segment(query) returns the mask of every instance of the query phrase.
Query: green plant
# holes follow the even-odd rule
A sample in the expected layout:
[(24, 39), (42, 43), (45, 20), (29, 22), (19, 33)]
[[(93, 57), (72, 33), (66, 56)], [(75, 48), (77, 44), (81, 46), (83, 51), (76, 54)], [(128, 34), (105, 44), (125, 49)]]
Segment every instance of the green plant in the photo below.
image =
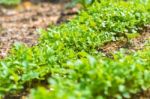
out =
[(101, 56), (97, 57), (93, 57), (86, 54), (76, 61), (72, 60), (70, 60), (65, 64), (64, 64), (66, 68), (63, 69), (63, 72), (60, 67), (57, 73), (52, 73), (50, 78), (49, 80), (50, 86), (49, 84), (49, 89), (41, 87), (37, 89), (32, 90), (32, 92), (30, 96), (30, 99), (53, 99), (51, 98), (60, 99), (77, 99), (108, 99), (112, 98), (116, 99), (131, 98), (129, 94), (137, 94), (135, 93), (142, 91), (140, 90), (145, 90), (150, 87), (150, 66), (150, 56), (149, 47), (147, 47), (147, 48), (141, 51), (127, 55), (123, 54), (127, 51), (123, 50), (119, 50), (121, 51), (113, 55), (113, 59), (108, 58)]
[(0, 4), (10, 5), (14, 5), (20, 3), (22, 1), (20, 0), (0, 0)]
[(85, 8), (86, 8), (91, 5), (95, 2), (99, 2), (100, 4), (100, 0), (71, 0), (71, 2), (66, 6), (68, 7), (72, 7), (79, 3), (80, 4)]
[[(114, 60), (103, 56), (96, 50), (106, 42), (114, 40), (114, 36), (126, 33), (136, 33), (138, 30), (138, 28), (150, 23), (150, 8), (149, 3), (126, 2), (120, 1), (115, 2), (113, 1), (103, 1), (100, 3), (95, 3), (91, 6), (85, 11), (81, 11), (79, 15), (74, 19), (69, 22), (56, 27), (56, 26), (51, 27), (46, 30), (40, 30), (41, 36), (38, 44), (30, 48), (17, 42), (11, 50), (9, 56), (2, 60), (0, 60), (0, 80), (3, 82), (0, 82), (0, 96), (3, 96), (7, 94), (15, 94), (23, 89), (34, 87), (35, 83), (32, 82), (38, 81), (37, 86), (43, 81), (47, 82), (50, 77), (50, 89), (52, 88), (55, 90), (49, 94), (46, 89), (40, 89), (34, 92), (32, 97), (44, 97), (44, 93), (48, 97), (54, 96), (56, 98), (62, 95), (65, 99), (65, 97), (78, 96), (84, 98), (90, 98), (95, 96), (100, 97), (106, 98), (111, 96), (114, 97), (129, 97), (129, 94), (132, 93), (138, 92), (141, 88), (144, 89), (149, 87), (149, 80), (147, 74), (149, 74), (149, 52), (148, 48), (142, 51), (128, 55), (125, 58), (123, 52), (118, 54), (114, 54)], [(43, 95), (39, 96), (36, 94), (41, 92)], [(133, 85), (130, 85), (130, 81), (134, 81)], [(130, 74), (134, 74), (127, 78), (125, 75), (130, 76)], [(95, 74), (99, 78), (97, 79), (95, 78)], [(101, 96), (97, 94), (101, 92)], [(145, 79), (142, 79), (144, 74)], [(89, 57), (90, 54), (93, 57)]]

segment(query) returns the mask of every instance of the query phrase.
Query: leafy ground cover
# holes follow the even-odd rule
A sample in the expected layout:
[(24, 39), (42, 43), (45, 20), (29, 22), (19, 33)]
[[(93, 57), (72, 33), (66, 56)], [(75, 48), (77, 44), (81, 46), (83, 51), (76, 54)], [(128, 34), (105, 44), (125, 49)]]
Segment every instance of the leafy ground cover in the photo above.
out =
[(17, 4), (21, 2), (21, 0), (0, 0), (0, 4), (13, 5)]
[[(150, 79), (150, 60), (149, 43), (147, 43), (147, 47), (142, 50), (143, 51), (132, 52), (128, 55), (126, 55), (126, 50), (121, 50), (120, 52), (114, 53), (112, 58), (107, 57), (96, 50), (107, 42), (118, 40), (126, 40), (128, 34), (137, 33), (143, 25), (149, 24), (150, 14), (150, 10), (149, 1), (144, 3), (119, 1), (114, 3), (113, 1), (101, 1), (101, 3), (95, 3), (85, 11), (81, 11), (79, 15), (74, 19), (68, 23), (63, 24), (57, 27), (53, 26), (47, 30), (41, 30), (41, 37), (38, 44), (30, 48), (22, 44), (16, 43), (12, 49), (9, 56), (4, 59), (0, 61), (0, 80), (4, 82), (0, 82), (0, 95), (3, 96), (7, 94), (14, 94), (18, 93), (21, 89), (29, 89), (36, 86), (40, 85), (43, 81), (50, 84), (45, 88), (41, 87), (37, 90), (33, 89), (29, 98), (34, 99), (39, 99), (62, 98), (66, 99), (75, 98), (83, 99), (90, 98), (88, 99), (94, 98), (103, 99), (112, 98), (116, 98), (120, 99), (125, 98), (130, 98), (130, 95), (149, 88)], [(34, 81), (37, 81), (35, 85)]]
[(76, 61), (72, 60), (65, 64), (66, 69), (63, 69), (63, 71), (61, 67), (58, 71), (53, 73), (50, 75), (54, 75), (49, 79), (50, 86), (48, 91), (46, 88), (40, 87), (39, 86), (38, 90), (32, 90), (31, 99), (49, 99), (53, 98), (60, 99), (58, 98), (68, 99), (72, 98), (74, 99), (78, 98), (79, 99), (108, 99), (113, 98), (118, 99), (127, 98), (131, 98), (130, 96), (131, 92), (133, 95), (141, 90), (145, 90), (150, 87), (149, 83), (150, 83), (149, 77), (150, 79), (149, 65), (150, 67), (149, 59), (150, 55), (149, 50), (149, 48), (144, 49), (144, 50), (133, 53), (129, 55), (125, 55), (126, 51), (122, 50), (119, 52), (114, 54), (112, 59), (100, 56), (98, 57), (92, 57), (86, 54), (82, 56), (83, 57)]

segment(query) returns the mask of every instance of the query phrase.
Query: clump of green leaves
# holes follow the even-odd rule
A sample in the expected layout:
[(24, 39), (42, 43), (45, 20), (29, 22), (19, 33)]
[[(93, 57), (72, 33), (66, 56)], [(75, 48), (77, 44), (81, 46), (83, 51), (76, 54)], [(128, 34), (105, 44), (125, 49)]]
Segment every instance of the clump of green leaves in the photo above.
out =
[(100, 0), (71, 0), (71, 1), (68, 5), (67, 3), (67, 7), (72, 7), (76, 5), (77, 4), (81, 4), (84, 8), (88, 8), (86, 7), (90, 6), (95, 2), (99, 2), (100, 4)]
[[(147, 3), (127, 2), (119, 1), (115, 2), (111, 1), (104, 1), (100, 3), (95, 3), (91, 6), (85, 11), (81, 11), (79, 15), (74, 19), (68, 23), (66, 23), (56, 27), (57, 26), (52, 27), (47, 30), (41, 30), (41, 37), (38, 45), (31, 48), (25, 46), (20, 44), (16, 43), (13, 48), (10, 55), (6, 58), (0, 61), (0, 80), (3, 82), (0, 82), (0, 95), (4, 95), (9, 92), (9, 93), (14, 94), (25, 86), (30, 88), (33, 84), (32, 81), (36, 80), (37, 81), (45, 80), (46, 82), (50, 77), (50, 88), (55, 90), (51, 93), (47, 92), (45, 89), (41, 89), (36, 92), (34, 92), (32, 97), (45, 97), (43, 96), (38, 96), (38, 92), (44, 94), (49, 97), (54, 97), (58, 98), (60, 96), (68, 98), (72, 97), (93, 98), (95, 95), (97, 98), (118, 97), (129, 97), (129, 93), (134, 93), (149, 86), (149, 68), (150, 65), (149, 60), (149, 50), (145, 50), (142, 52), (137, 53), (124, 57), (123, 52), (118, 54), (114, 54), (114, 60), (103, 56), (97, 51), (97, 47), (101, 47), (105, 42), (112, 41), (115, 36), (121, 33), (136, 33), (138, 29), (146, 24), (150, 23), (150, 7)], [(90, 54), (93, 57), (89, 57)], [(146, 77), (143, 79), (142, 77)]]
[(50, 84), (49, 89), (43, 88), (41, 87), (35, 90), (32, 90), (32, 92), (30, 96), (31, 99), (49, 99), (53, 98), (58, 99), (71, 99), (69, 98), (78, 99), (108, 99), (112, 98), (116, 99), (131, 98), (129, 94), (135, 94), (141, 90), (145, 90), (150, 87), (150, 56), (149, 48), (146, 48), (145, 50), (133, 53), (129, 55), (125, 55), (126, 50), (119, 50), (121, 51), (115, 54), (114, 53), (113, 59), (108, 58), (100, 56), (101, 57), (93, 57), (85, 54), (85, 56), (80, 59), (75, 61), (71, 60), (66, 63), (65, 65), (66, 69), (61, 70), (61, 68), (60, 67), (60, 72), (54, 73), (52, 73), (52, 77), (48, 80)]
[(22, 1), (20, 0), (0, 0), (0, 4), (9, 5), (13, 5), (18, 4)]

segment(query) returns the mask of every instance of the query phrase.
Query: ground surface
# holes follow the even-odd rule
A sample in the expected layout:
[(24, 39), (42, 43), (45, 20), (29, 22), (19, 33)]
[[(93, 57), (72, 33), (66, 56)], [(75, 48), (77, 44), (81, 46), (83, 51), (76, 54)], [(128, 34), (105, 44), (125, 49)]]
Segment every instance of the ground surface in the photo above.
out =
[(8, 8), (0, 6), (0, 57), (2, 58), (6, 56), (11, 46), (14, 42), (22, 42), (27, 44), (30, 46), (34, 45), (37, 41), (38, 35), (37, 29), (41, 28), (45, 28), (49, 25), (51, 24), (60, 23), (60, 21), (64, 21), (63, 17), (62, 19), (61, 16), (64, 8), (63, 4), (59, 3), (57, 4), (45, 2), (45, 3), (34, 4), (30, 2), (24, 2), (16, 7)]

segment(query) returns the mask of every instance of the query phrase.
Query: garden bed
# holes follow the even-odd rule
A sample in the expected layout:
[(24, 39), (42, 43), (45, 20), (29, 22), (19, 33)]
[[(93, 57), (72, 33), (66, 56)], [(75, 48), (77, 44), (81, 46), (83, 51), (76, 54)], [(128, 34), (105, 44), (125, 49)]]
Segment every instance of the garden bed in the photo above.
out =
[[(0, 79), (4, 81), (0, 83), (0, 96), (6, 99), (13, 98), (18, 99), (27, 97), (31, 99), (49, 99), (53, 98), (58, 99), (62, 98), (66, 99), (75, 98), (82, 98), (91, 99), (96, 98), (105, 99), (116, 98), (114, 99), (133, 98), (149, 98), (150, 68), (150, 41), (150, 28), (148, 24), (150, 24), (149, 3), (128, 2), (120, 1), (115, 2), (111, 1), (103, 1), (100, 3), (95, 3), (91, 6), (83, 11), (79, 12), (79, 15), (70, 21), (65, 23), (61, 23), (60, 20), (63, 21), (62, 16), (71, 15), (62, 13), (61, 6), (58, 5), (59, 10), (52, 7), (47, 8), (47, 3), (44, 9), (45, 4), (41, 4), (33, 9), (39, 9), (38, 11), (30, 10), (30, 2), (28, 5), (26, 10), (22, 12), (12, 11), (14, 13), (8, 13), (9, 10), (2, 14), (1, 18), (2, 26), (2, 36), (7, 36), (1, 45), (3, 49), (9, 40), (8, 37), (10, 37), (10, 46), (14, 41), (14, 37), (12, 36), (17, 34), (16, 41), (21, 41), (27, 44), (15, 43), (9, 52), (8, 56), (4, 56), (8, 53), (3, 52), (1, 61), (0, 62), (0, 72), (1, 70)], [(37, 41), (37, 34), (32, 33), (37, 29), (43, 27), (39, 30), (40, 36), (38, 43)], [(55, 26), (51, 25), (49, 22), (56, 23), (60, 23), (62, 24)], [(57, 13), (48, 13), (51, 9), (55, 9)], [(48, 20), (54, 15), (56, 19)], [(75, 10), (72, 15), (77, 14)], [(31, 41), (27, 38), (31, 36)], [(10, 27), (11, 29), (13, 33), (10, 33)], [(26, 30), (17, 30), (21, 28)], [(20, 18), (16, 18), (17, 14)], [(25, 44), (31, 45), (29, 47)], [(21, 38), (17, 39), (21, 36)]]

